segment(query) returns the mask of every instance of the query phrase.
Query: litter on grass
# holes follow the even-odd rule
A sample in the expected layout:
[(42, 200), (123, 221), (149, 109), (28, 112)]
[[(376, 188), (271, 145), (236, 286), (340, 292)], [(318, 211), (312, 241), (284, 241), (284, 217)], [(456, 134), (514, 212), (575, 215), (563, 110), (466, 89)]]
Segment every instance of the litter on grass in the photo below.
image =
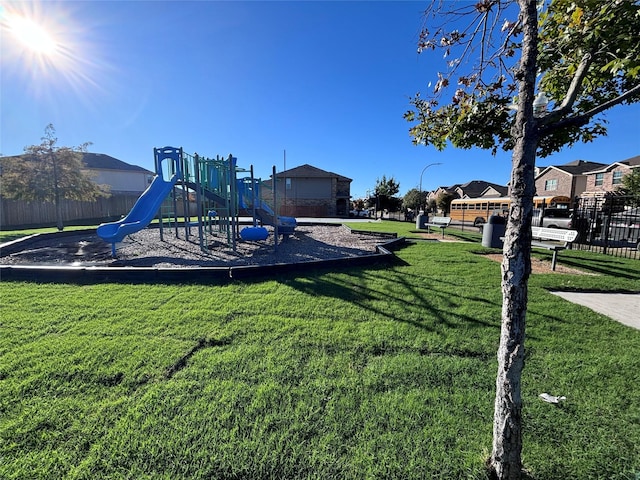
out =
[(547, 393), (543, 393), (538, 396), (547, 403), (558, 404), (561, 402), (566, 400), (566, 396), (553, 396)]

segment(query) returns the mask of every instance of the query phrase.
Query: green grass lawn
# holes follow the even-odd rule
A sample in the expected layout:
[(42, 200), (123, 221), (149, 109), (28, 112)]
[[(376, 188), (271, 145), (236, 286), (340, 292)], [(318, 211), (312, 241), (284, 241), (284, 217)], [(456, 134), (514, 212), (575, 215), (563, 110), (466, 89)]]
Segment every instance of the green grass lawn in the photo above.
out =
[[(49, 227), (45, 228), (39, 228), (20, 230), (16, 230), (0, 231), (0, 244), (14, 240), (27, 236), (44, 233), (54, 233), (58, 231), (56, 227)], [(64, 231), (65, 232), (89, 229), (94, 229), (98, 226), (65, 226)]]
[[(222, 285), (67, 285), (1, 281), (0, 289), (0, 478), (29, 479), (163, 478), (168, 479), (365, 479), (481, 479), (491, 447), (493, 405), (501, 303), (499, 264), (479, 255), (487, 251), (477, 243), (417, 242), (397, 252), (400, 262), (393, 266), (324, 271)], [(599, 275), (536, 274), (530, 279), (526, 364), (523, 378), (524, 464), (534, 479), (637, 479), (640, 464), (640, 332), (548, 293), (549, 288), (640, 291), (640, 262), (584, 252), (565, 251), (559, 261)], [(560, 407), (542, 402), (537, 395), (544, 392), (568, 397)], [(385, 231), (413, 227), (397, 222), (381, 222)]]

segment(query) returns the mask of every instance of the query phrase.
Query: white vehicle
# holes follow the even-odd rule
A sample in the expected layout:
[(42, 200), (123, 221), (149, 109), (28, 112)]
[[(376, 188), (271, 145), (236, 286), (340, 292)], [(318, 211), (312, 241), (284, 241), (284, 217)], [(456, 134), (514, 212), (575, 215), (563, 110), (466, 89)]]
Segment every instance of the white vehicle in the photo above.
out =
[(366, 210), (352, 210), (349, 212), (349, 216), (352, 217), (370, 217), (370, 213), (369, 210), (365, 209)]

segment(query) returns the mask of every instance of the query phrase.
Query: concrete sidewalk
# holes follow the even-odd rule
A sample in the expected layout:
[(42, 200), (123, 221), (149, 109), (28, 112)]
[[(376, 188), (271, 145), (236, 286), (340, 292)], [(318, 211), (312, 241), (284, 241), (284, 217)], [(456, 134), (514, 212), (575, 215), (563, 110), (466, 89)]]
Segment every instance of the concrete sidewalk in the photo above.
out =
[(594, 293), (566, 292), (557, 291), (550, 292), (571, 302), (582, 305), (633, 328), (640, 329), (640, 294), (612, 293)]

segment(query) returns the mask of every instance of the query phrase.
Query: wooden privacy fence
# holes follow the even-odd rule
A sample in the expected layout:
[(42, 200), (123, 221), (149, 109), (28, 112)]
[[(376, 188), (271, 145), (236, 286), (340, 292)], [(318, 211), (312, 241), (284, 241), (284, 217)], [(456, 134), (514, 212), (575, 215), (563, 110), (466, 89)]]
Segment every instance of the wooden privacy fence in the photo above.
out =
[[(62, 203), (62, 216), (64, 225), (76, 223), (98, 223), (119, 218), (129, 212), (138, 198), (139, 194), (115, 194), (107, 198), (100, 198), (93, 202), (84, 202), (64, 199)], [(0, 228), (4, 230), (23, 228), (47, 227), (56, 225), (56, 211), (54, 203), (32, 202), (5, 199), (0, 197)]]

